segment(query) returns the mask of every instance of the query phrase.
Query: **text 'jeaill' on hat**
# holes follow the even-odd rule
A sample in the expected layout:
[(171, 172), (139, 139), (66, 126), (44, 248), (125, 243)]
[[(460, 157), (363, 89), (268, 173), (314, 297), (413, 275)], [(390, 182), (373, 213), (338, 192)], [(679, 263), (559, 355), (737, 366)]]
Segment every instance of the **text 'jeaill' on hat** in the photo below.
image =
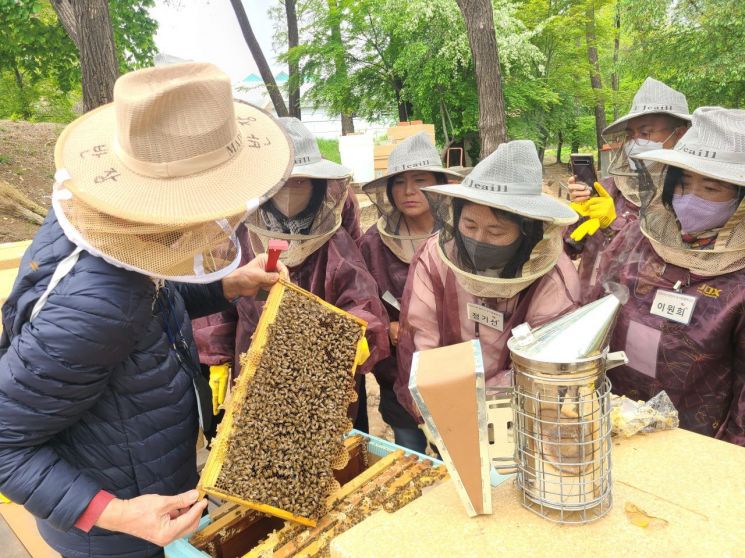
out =
[(114, 102), (91, 111), (70, 124), (60, 136), (54, 153), (58, 170), (53, 205), (61, 226), (73, 242), (117, 265), (155, 277), (178, 278), (182, 280), (207, 281), (235, 266), (240, 255), (232, 232), (248, 211), (254, 209), (286, 181), (293, 163), (293, 150), (286, 133), (272, 116), (251, 105), (234, 101), (229, 77), (209, 63), (188, 63), (134, 71), (121, 77), (114, 87)]
[(528, 140), (518, 140), (499, 145), (495, 151), (477, 164), (461, 184), (452, 184), (427, 187), (422, 189), (430, 193), (464, 199), (478, 204), (492, 207), (533, 219), (560, 225), (572, 224), (579, 217), (568, 205), (542, 191), (542, 167), (534, 143)]
[(624, 131), (625, 125), (628, 121), (641, 116), (653, 114), (664, 114), (690, 122), (691, 117), (685, 95), (668, 86), (662, 82), (648, 76), (640, 87), (633, 99), (629, 113), (617, 119), (603, 130), (603, 135), (615, 134)]

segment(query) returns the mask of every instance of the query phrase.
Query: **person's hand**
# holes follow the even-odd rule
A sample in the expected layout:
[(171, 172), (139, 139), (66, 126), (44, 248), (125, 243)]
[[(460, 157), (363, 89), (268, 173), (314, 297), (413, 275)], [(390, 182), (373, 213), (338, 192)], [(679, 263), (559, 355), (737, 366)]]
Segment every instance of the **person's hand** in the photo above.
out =
[(107, 530), (126, 533), (164, 547), (171, 542), (195, 530), (198, 526), (203, 511), (208, 505), (206, 498), (198, 501), (199, 493), (196, 489), (174, 496), (144, 495), (128, 500), (115, 499), (110, 501), (97, 521), (96, 526)]
[(394, 321), (390, 323), (389, 335), (392, 346), (397, 346), (398, 342), (399, 332), (399, 321)]
[(568, 179), (568, 189), (571, 202), (575, 202), (579, 203), (584, 202), (590, 199), (592, 193), (592, 189), (587, 183), (575, 181), (577, 177), (573, 176)]
[(261, 288), (268, 289), (278, 281), (281, 277), (285, 278), (289, 277), (289, 273), (285, 265), (281, 262), (277, 262), (277, 272), (267, 272), (265, 269), (268, 257), (266, 253), (257, 255), (253, 260), (235, 270), (222, 280), (223, 292), (226, 299), (231, 300), (241, 296), (255, 296)]

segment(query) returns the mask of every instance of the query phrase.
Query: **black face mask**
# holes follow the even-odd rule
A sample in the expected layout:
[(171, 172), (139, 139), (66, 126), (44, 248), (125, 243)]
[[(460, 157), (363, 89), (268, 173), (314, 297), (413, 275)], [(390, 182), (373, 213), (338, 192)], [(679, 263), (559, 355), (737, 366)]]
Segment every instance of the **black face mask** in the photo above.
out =
[(513, 243), (506, 245), (498, 245), (477, 241), (470, 237), (461, 234), (461, 236), (465, 250), (474, 266), (477, 271), (484, 271), (488, 269), (502, 269), (508, 264), (517, 252), (523, 239), (520, 235)]

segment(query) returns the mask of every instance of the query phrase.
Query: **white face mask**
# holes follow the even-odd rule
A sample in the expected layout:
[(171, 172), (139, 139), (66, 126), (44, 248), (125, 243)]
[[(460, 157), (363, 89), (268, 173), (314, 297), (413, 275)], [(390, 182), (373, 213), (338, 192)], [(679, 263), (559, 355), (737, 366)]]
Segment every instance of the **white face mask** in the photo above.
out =
[(643, 145), (639, 145), (636, 141), (630, 141), (625, 143), (624, 150), (628, 159), (630, 168), (633, 170), (638, 170), (637, 162), (631, 156), (637, 156), (650, 151), (661, 149), (663, 149), (663, 142), (653, 142), (651, 141)]
[(307, 208), (310, 202), (312, 195), (312, 185), (309, 181), (303, 184), (289, 183), (283, 186), (272, 198), (272, 202), (279, 211), (288, 218), (293, 218)]
[(661, 142), (649, 141), (643, 144), (640, 144), (635, 140), (626, 141), (623, 148), (628, 159), (630, 168), (633, 170), (637, 170), (642, 167), (631, 157), (655, 150), (664, 149), (664, 144), (675, 134), (676, 130), (675, 128), (668, 137)]

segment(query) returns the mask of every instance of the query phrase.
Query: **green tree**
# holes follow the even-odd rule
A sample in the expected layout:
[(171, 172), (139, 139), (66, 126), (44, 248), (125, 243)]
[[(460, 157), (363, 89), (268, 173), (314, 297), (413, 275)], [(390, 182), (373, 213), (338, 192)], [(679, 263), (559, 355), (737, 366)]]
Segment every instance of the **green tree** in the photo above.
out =
[[(73, 106), (80, 98), (80, 68), (76, 46), (62, 27), (50, 2), (39, 0), (0, 0), (0, 118), (17, 117), (27, 119), (56, 120), (69, 120), (74, 117)], [(154, 5), (154, 0), (117, 0), (109, 5), (120, 72), (151, 65), (156, 51), (153, 38), (158, 24), (149, 16), (148, 9)]]

